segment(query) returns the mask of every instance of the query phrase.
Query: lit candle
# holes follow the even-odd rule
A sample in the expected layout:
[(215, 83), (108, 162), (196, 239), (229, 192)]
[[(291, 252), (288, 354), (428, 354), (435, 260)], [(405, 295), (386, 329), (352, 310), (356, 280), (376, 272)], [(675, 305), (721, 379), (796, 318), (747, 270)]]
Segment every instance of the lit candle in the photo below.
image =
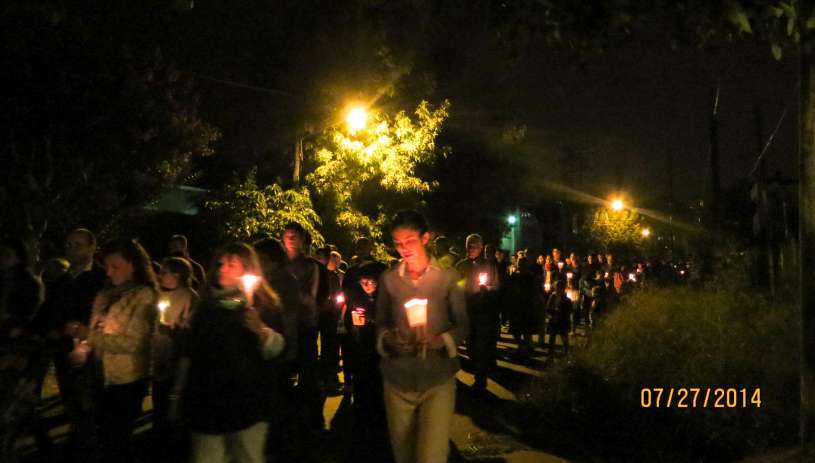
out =
[(605, 272), (604, 277), (607, 278), (609, 277), (609, 272)]
[(159, 323), (166, 324), (166, 310), (169, 306), (169, 302), (163, 300), (158, 303), (159, 315), (160, 315), (159, 319)]
[(356, 307), (351, 313), (352, 317), (352, 324), (355, 326), (365, 326), (365, 309), (360, 307)]
[(568, 272), (567, 275), (567, 279), (571, 279), (573, 278), (573, 274), (572, 272)]
[(636, 275), (634, 273), (630, 273), (628, 276), (628, 279), (633, 282), (636, 282)]
[(247, 302), (249, 306), (253, 305), (253, 294), (255, 289), (259, 283), (260, 279), (257, 275), (246, 274), (241, 277), (243, 286), (243, 290), (246, 296)]
[(487, 284), (488, 277), (487, 273), (480, 273), (478, 279), (479, 277), (479, 285), (482, 286), (486, 286)]
[(545, 292), (550, 292), (551, 290), (551, 285), (550, 283), (546, 283), (545, 282), (544, 287)]
[(338, 293), (335, 299), (337, 305), (341, 305), (345, 303), (345, 298), (344, 293)]
[(415, 298), (408, 301), (404, 304), (408, 320), (408, 325), (412, 328), (427, 325), (427, 299), (421, 299)]
[(564, 266), (564, 262), (560, 261), (557, 263), (558, 269), (562, 270)]

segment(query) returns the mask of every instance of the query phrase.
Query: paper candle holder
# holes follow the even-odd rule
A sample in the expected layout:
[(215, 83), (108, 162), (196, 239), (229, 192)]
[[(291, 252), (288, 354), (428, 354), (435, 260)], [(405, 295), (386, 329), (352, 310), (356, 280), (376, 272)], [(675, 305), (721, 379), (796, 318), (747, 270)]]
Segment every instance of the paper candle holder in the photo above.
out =
[(426, 326), (427, 322), (427, 307), (428, 299), (422, 299), (414, 298), (405, 303), (404, 306), (406, 310), (408, 325), (412, 328), (422, 326)]

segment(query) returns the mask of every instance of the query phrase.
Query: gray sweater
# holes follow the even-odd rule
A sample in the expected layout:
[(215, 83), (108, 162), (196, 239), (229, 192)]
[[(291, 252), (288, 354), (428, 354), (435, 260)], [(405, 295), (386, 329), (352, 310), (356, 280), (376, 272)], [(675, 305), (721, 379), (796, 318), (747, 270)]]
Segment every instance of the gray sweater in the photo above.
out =
[[(423, 275), (416, 281), (412, 281), (405, 272), (405, 264), (401, 263), (396, 267), (388, 270), (380, 277), (377, 304), (377, 348), (382, 358), (380, 365), (384, 380), (398, 389), (406, 391), (423, 391), (446, 382), (460, 369), (457, 354), (457, 346), (466, 338), (469, 327), (463, 288), (458, 271), (442, 268), (434, 258)], [(410, 334), (414, 331), (408, 326), (404, 304), (413, 298), (428, 299), (426, 332), (430, 335), (441, 335), (445, 342), (445, 348), (437, 351), (428, 351), (425, 359), (418, 356), (393, 356), (388, 354), (383, 347), (382, 339), (385, 329), (398, 329)]]

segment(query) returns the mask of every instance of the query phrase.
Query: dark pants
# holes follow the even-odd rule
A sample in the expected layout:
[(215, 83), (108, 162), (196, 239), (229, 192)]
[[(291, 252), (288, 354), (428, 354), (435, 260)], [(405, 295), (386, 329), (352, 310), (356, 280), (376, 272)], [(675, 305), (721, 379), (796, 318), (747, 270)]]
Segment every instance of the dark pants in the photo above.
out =
[(555, 324), (550, 323), (547, 330), (549, 335), (548, 344), (548, 350), (550, 355), (554, 356), (555, 338), (558, 334), (560, 336), (564, 347), (564, 353), (568, 353), (569, 349), (569, 325), (567, 321), (562, 322), (558, 322)]
[(339, 315), (336, 311), (330, 310), (326, 310), (321, 313), (319, 319), (320, 361), (321, 379), (329, 386), (338, 382), (337, 375), (339, 371), (339, 341), (337, 332), (337, 328)]
[(147, 393), (147, 380), (143, 379), (135, 382), (121, 385), (112, 385), (106, 386), (102, 395), (100, 410), (100, 428), (104, 457), (104, 461), (132, 461), (131, 440), (131, 435), (136, 422), (142, 410), (142, 402)]
[(84, 461), (97, 451), (98, 445), (98, 437), (96, 428), (97, 420), (96, 414), (95, 397), (98, 393), (95, 381), (94, 366), (93, 362), (89, 361), (81, 367), (74, 367), (69, 363), (66, 351), (58, 350), (54, 355), (55, 373), (65, 413), (70, 423), (70, 435), (72, 447), (76, 454), (76, 461)]
[(477, 387), (485, 386), (488, 375), (496, 364), (497, 348), (497, 342), (500, 336), (500, 322), (492, 305), (488, 303), (488, 299), (476, 296), (468, 300), (471, 329), (467, 345), (467, 350), (474, 367), (475, 383)]
[(301, 415), (308, 429), (314, 432), (320, 432), (324, 429), (323, 406), (323, 397), (319, 387), (319, 366), (317, 348), (317, 330), (303, 330), (298, 333), (298, 351), (297, 360), (298, 376), (297, 395), (302, 407)]
[(170, 441), (169, 437), (172, 435), (172, 428), (169, 422), (169, 396), (172, 389), (173, 379), (159, 381), (152, 381), (152, 399), (153, 409), (152, 413), (154, 442), (162, 446), (166, 446)]

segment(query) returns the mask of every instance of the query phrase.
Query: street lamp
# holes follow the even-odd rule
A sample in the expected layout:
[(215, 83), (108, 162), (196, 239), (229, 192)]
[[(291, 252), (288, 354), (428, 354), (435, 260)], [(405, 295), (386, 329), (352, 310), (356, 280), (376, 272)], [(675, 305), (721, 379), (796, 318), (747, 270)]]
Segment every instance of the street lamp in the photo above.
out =
[(356, 132), (365, 128), (367, 124), (368, 114), (364, 108), (360, 107), (353, 107), (349, 112), (346, 118), (346, 121), (351, 132), (352, 133)]
[(509, 215), (507, 219), (508, 223), (511, 225), (515, 225), (517, 220), (516, 216), (514, 215)]
[(611, 204), (612, 209), (616, 211), (620, 211), (624, 208), (624, 204), (622, 200), (620, 199), (614, 199)]
[(650, 236), (651, 232), (648, 228), (643, 228), (641, 231), (642, 236), (646, 238)]

